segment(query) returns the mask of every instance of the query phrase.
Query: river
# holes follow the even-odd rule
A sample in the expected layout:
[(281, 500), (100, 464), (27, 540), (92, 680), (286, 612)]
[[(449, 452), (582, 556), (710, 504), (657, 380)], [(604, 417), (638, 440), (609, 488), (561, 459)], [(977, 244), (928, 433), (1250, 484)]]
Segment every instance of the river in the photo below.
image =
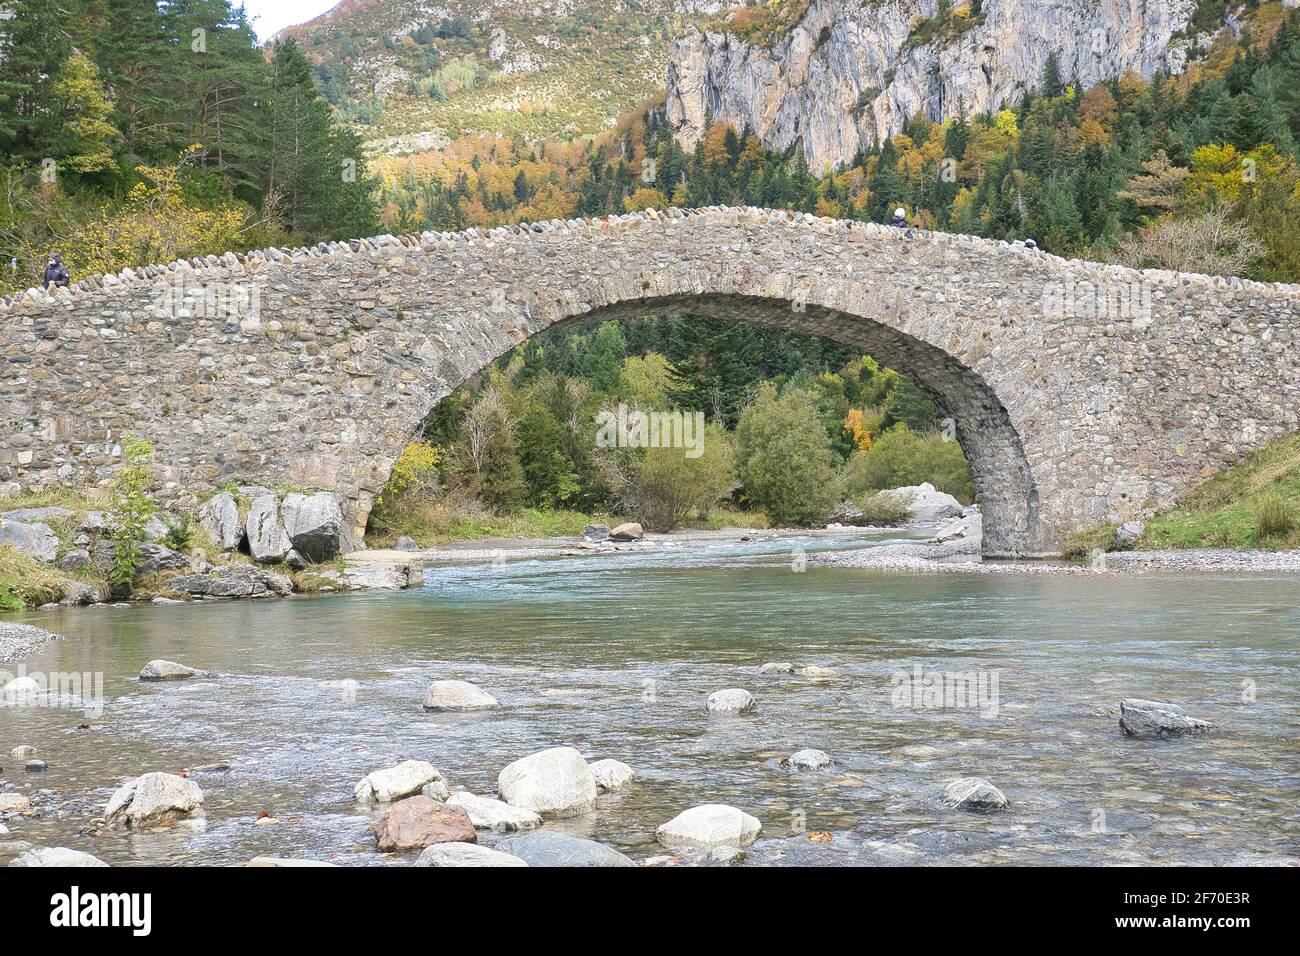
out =
[[(114, 864), (241, 864), (258, 855), (305, 857), (351, 865), (409, 863), (415, 854), (378, 854), (368, 829), (378, 813), (352, 804), (351, 789), (364, 774), (408, 758), (427, 759), (457, 788), (494, 796), (496, 772), (514, 759), (550, 746), (573, 744), (591, 759), (617, 758), (636, 769), (633, 787), (601, 798), (595, 813), (546, 825), (607, 843), (640, 860), (664, 853), (654, 840), (655, 827), (696, 803), (730, 803), (758, 817), (765, 827), (748, 864), (1090, 864), (1278, 862), (1300, 855), (1300, 585), (1294, 575), (1202, 574), (1117, 575), (907, 574), (812, 566), (800, 572), (791, 549), (848, 548), (879, 540), (846, 537), (703, 543), (648, 552), (435, 567), (422, 588), (393, 593), (34, 612), (17, 619), (68, 635), (26, 663), (30, 672), (103, 672), (105, 706), (98, 717), (67, 709), (0, 706), (0, 777), (35, 800), (42, 816), (8, 821), (4, 840), (82, 849)], [(118, 782), (141, 772), (229, 765), (192, 774), (206, 794), (206, 823), (138, 833), (95, 829), (92, 821)], [(1128, 695), (1174, 701), (1218, 726), (1208, 737), (1167, 741), (1131, 741), (1117, 729), (1118, 701)], [(998, 692), (978, 706), (898, 706), (898, 678), (972, 670)], [(502, 700), (500, 710), (457, 715), (424, 713), (423, 689), (440, 677), (471, 680)], [(1008, 795), (1011, 809), (988, 815), (947, 809), (938, 798), (944, 783), (970, 774), (986, 777)], [(220, 672), (217, 678), (150, 684), (134, 677), (154, 657)], [(706, 715), (706, 695), (727, 686), (750, 689), (759, 706), (739, 718)], [(836, 761), (828, 770), (795, 773), (779, 759), (803, 747), (824, 750)], [(766, 660), (831, 667), (834, 677), (758, 674)], [(27, 774), (8, 752), (20, 743), (37, 746), (49, 770)], [(355, 696), (321, 684), (347, 678), (360, 682)]]

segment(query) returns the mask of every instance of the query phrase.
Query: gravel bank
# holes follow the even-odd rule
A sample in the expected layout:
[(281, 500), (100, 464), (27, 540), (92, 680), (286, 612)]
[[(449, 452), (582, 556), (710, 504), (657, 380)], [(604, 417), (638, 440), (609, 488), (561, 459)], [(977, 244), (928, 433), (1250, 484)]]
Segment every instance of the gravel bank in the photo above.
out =
[(24, 659), (50, 641), (58, 639), (61, 635), (33, 626), (14, 623), (0, 622), (0, 663), (4, 663)]
[(1300, 551), (1274, 552), (1209, 549), (1115, 552), (1105, 555), (1104, 564), (1095, 566), (1046, 561), (981, 560), (979, 538), (966, 538), (944, 544), (895, 544), (854, 551), (833, 552), (810, 556), (809, 563), (820, 565), (894, 571), (1038, 574), (1112, 574), (1154, 571), (1207, 571), (1300, 572)]

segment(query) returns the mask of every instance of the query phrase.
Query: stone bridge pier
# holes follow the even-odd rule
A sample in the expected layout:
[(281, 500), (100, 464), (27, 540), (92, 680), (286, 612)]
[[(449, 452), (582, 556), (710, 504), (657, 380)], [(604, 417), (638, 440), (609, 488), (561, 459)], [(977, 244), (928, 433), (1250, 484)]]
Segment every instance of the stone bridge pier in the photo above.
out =
[(1272, 438), (1300, 428), (1300, 287), (1066, 261), (1019, 245), (759, 209), (718, 207), (364, 240), (200, 258), (85, 279), (70, 290), (30, 291), (0, 305), (0, 482), (29, 488), (67, 481), (106, 482), (120, 465), (120, 438), (128, 432), (154, 440), (163, 498), (181, 498), (233, 482), (336, 490), (352, 503), (352, 517), (362, 525), (395, 460), (435, 403), (499, 356), (550, 326), (676, 311), (821, 335), (865, 352), (912, 377), (949, 415), (973, 470), (985, 519), (984, 553), (990, 556), (1050, 556), (1073, 529), (1142, 516)]

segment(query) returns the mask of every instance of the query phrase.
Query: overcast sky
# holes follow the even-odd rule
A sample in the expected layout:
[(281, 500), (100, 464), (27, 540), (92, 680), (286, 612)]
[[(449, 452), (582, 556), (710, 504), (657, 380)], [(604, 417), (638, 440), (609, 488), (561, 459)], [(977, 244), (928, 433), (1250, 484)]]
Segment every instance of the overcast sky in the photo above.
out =
[(264, 41), (268, 39), (276, 32), (285, 27), (305, 22), (335, 6), (338, 0), (242, 0), (259, 40)]

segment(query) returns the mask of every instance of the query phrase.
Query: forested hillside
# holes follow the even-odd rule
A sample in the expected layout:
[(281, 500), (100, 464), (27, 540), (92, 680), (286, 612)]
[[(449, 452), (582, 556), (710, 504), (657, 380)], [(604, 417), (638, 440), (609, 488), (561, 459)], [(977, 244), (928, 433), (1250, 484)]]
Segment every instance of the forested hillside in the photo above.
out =
[(375, 231), (374, 179), (368, 174), (357, 136), (336, 120), (318, 89), (309, 64), (292, 42), (260, 49), (243, 13), (226, 0), (67, 0), (13, 0), (4, 5), (12, 15), (0, 23), (0, 180), (4, 188), (0, 212), (0, 291), (14, 292), (39, 283), (45, 255), (58, 251), (74, 277), (206, 253), (365, 234)]

